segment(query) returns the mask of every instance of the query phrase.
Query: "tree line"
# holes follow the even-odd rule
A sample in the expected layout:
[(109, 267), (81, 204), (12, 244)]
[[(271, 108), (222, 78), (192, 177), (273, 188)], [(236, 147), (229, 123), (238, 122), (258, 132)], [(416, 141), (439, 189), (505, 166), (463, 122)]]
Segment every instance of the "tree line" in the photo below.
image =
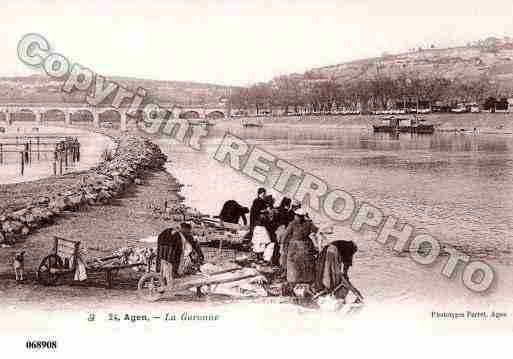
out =
[(239, 88), (232, 91), (230, 100), (232, 108), (240, 110), (256, 110), (256, 114), (264, 114), (274, 108), (280, 108), (285, 114), (296, 113), (330, 113), (336, 111), (368, 112), (372, 111), (412, 108), (453, 107), (460, 103), (476, 103), (482, 105), (490, 102), (490, 98), (498, 100), (502, 97), (507, 97), (507, 91), (499, 86), (486, 75), (472, 80), (466, 80), (452, 79), (440, 76), (422, 76), (418, 74), (405, 74), (394, 77), (386, 75), (376, 76), (374, 78), (339, 81), (333, 77), (325, 77), (308, 71), (303, 75), (287, 75), (279, 76), (268, 82), (257, 83), (249, 87)]

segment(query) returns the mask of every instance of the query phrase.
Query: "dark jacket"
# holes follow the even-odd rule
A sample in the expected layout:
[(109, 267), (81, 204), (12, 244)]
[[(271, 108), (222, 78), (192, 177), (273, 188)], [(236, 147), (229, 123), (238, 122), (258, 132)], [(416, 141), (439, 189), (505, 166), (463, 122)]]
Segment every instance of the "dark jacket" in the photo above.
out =
[(294, 213), (291, 211), (287, 209), (282, 207), (279, 207), (273, 210), (273, 226), (274, 230), (275, 230), (283, 224), (286, 228), (294, 219)]
[(250, 214), (250, 230), (252, 231), (254, 228), (263, 211), (267, 208), (267, 204), (264, 199), (257, 197), (253, 202), (251, 207)]
[(340, 257), (340, 260), (343, 264), (345, 268), (352, 266), (353, 262), (353, 258), (358, 249), (356, 245), (353, 241), (338, 240), (329, 244), (336, 246)]
[(245, 226), (247, 224), (246, 213), (247, 209), (246, 209), (237, 202), (233, 200), (228, 200), (230, 201), (225, 202), (219, 215), (220, 219), (225, 222), (238, 224), (241, 218)]
[[(171, 263), (173, 268), (173, 275), (176, 276), (183, 250), (182, 240), (179, 231), (170, 228), (165, 230), (158, 236), (157, 247), (157, 258), (156, 267), (157, 271), (160, 271), (160, 267), (161, 259)], [(190, 235), (183, 234), (185, 238), (191, 245), (193, 249), (197, 254), (201, 262), (205, 260), (200, 246), (196, 240)]]
[(291, 241), (305, 241), (311, 244), (310, 234), (318, 232), (318, 228), (312, 223), (314, 222), (307, 220), (295, 219), (291, 222), (290, 222), (286, 229), (283, 240), (287, 246)]

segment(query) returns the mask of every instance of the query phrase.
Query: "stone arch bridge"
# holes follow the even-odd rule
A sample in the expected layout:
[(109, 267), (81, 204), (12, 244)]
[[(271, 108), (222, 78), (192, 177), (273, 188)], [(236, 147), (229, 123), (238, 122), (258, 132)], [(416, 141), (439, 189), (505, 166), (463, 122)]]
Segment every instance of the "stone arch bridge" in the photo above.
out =
[[(24, 114), (24, 117), (31, 117), (34, 124), (55, 123), (64, 123), (69, 125), (79, 123), (83, 124), (89, 122), (94, 127), (100, 128), (102, 122), (119, 122), (119, 126), (122, 131), (126, 131), (129, 121), (135, 122), (134, 119), (137, 114), (129, 111), (129, 107), (120, 107), (119, 109), (111, 107), (96, 107), (77, 104), (58, 104), (54, 105), (48, 104), (0, 104), (0, 121), (11, 123), (20, 114)], [(229, 110), (224, 107), (186, 107), (176, 106), (168, 107), (160, 105), (163, 110), (158, 116), (164, 118), (187, 119), (203, 119), (205, 118), (217, 120), (230, 117)], [(57, 119), (50, 120), (49, 113), (59, 113), (61, 120)], [(104, 118), (107, 113), (114, 114), (115, 120), (110, 119), (106, 121)], [(30, 122), (30, 120), (22, 120), (25, 122)]]

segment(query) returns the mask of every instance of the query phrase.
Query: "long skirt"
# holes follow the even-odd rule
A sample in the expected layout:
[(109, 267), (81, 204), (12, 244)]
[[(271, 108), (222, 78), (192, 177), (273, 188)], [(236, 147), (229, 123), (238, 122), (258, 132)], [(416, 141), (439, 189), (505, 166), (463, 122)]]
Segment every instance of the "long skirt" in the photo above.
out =
[(279, 246), (279, 265), (283, 271), (286, 274), (287, 259), (288, 243), (285, 243), (284, 239), (286, 231), (286, 226), (282, 225), (276, 230), (276, 234), (277, 242)]
[(253, 246), (253, 252), (258, 253), (263, 253), (267, 244), (271, 242), (270, 237), (268, 233), (266, 228), (262, 226), (255, 226), (253, 234), (252, 242)]
[(315, 259), (313, 245), (306, 241), (296, 241), (294, 240), (289, 243), (287, 254), (287, 282), (292, 283), (310, 283), (314, 281), (315, 277)]
[(173, 275), (172, 264), (169, 262), (165, 260), (161, 259), (161, 263), (160, 264), (161, 270), (160, 272), (164, 280), (166, 285), (171, 285), (171, 284), (173, 280)]

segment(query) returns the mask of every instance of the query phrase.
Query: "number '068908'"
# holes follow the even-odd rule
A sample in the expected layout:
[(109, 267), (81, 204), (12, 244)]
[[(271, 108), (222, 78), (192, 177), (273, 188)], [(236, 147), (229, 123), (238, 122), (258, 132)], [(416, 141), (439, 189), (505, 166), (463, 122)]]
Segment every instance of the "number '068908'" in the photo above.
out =
[(57, 349), (57, 341), (53, 341), (49, 340), (45, 341), (39, 340), (28, 340), (26, 343), (26, 347), (27, 349), (36, 350), (50, 350)]

